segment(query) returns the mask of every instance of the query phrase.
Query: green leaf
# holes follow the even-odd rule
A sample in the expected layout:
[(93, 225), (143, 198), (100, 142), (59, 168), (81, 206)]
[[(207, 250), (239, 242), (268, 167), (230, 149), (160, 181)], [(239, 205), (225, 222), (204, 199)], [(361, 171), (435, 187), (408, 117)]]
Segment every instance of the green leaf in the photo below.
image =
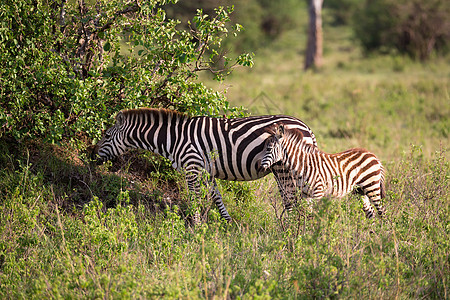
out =
[(109, 41), (105, 43), (103, 49), (105, 49), (103, 50), (107, 52), (111, 49), (111, 45)]

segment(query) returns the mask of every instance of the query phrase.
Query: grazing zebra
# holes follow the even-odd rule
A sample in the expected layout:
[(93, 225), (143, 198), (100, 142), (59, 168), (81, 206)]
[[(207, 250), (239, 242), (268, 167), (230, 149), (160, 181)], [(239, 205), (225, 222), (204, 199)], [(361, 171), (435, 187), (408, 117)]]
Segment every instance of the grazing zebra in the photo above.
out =
[(298, 178), (298, 184), (303, 198), (319, 199), (327, 195), (342, 197), (352, 192), (355, 187), (357, 192), (362, 195), (363, 209), (367, 218), (373, 218), (374, 210), (370, 203), (371, 201), (381, 217), (385, 212), (380, 200), (385, 197), (384, 170), (380, 161), (374, 154), (362, 149), (357, 148), (334, 154), (328, 154), (321, 151), (316, 147), (312, 148), (309, 144), (303, 143), (303, 133), (296, 129), (289, 129), (275, 123), (268, 131), (272, 134), (267, 140), (265, 147), (265, 152), (261, 162), (261, 171), (268, 170), (275, 162), (280, 162), (293, 171), (294, 177)]
[(108, 129), (94, 151), (100, 158), (98, 163), (112, 159), (122, 154), (129, 148), (139, 148), (146, 149), (163, 156), (171, 161), (174, 168), (178, 170), (185, 170), (188, 189), (199, 195), (201, 185), (199, 179), (204, 172), (210, 175), (207, 183), (210, 190), (210, 195), (217, 206), (222, 217), (229, 221), (231, 219), (224, 205), (216, 184), (215, 179), (246, 181), (261, 178), (272, 171), (277, 181), (285, 206), (295, 199), (294, 184), (289, 181), (289, 172), (280, 164), (275, 166), (270, 170), (261, 171), (260, 164), (263, 153), (265, 141), (270, 135), (267, 131), (267, 127), (277, 122), (283, 122), (287, 128), (294, 128), (302, 132), (305, 144), (309, 144), (313, 147), (317, 147), (315, 136), (308, 126), (300, 120), (290, 116), (276, 115), (229, 119), (224, 118), (198, 117), (191, 117), (171, 110), (143, 108), (139, 109), (121, 111), (117, 114), (115, 125)]

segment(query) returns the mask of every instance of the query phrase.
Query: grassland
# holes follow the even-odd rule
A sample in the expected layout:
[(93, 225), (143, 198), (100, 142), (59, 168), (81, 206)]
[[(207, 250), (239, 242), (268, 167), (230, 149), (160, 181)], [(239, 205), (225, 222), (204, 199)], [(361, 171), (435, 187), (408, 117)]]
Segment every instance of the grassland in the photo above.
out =
[[(324, 68), (316, 72), (304, 72), (301, 51), (305, 45), (300, 32), (289, 32), (272, 46), (257, 53), (255, 68), (248, 70), (238, 70), (223, 84), (206, 81), (216, 89), (227, 89), (231, 104), (244, 106), (254, 113), (280, 113), (294, 115), (305, 121), (315, 132), (321, 149), (328, 152), (340, 151), (353, 146), (365, 147), (378, 155), (387, 168), (387, 218), (367, 221), (355, 195), (340, 199), (323, 199), (314, 205), (313, 213), (306, 218), (295, 211), (287, 219), (280, 219), (280, 200), (271, 177), (248, 183), (220, 182), (220, 189), (233, 220), (231, 224), (224, 223), (208, 199), (199, 202), (186, 194), (181, 175), (171, 170), (164, 161), (144, 153), (131, 153), (117, 163), (94, 168), (72, 145), (50, 146), (39, 143), (18, 143), (2, 139), (0, 146), (0, 295), (1, 299), (34, 298), (187, 298), (230, 299), (305, 298), (418, 298), (447, 299), (450, 295), (450, 203), (448, 142), (450, 109), (449, 101), (450, 65), (445, 58), (436, 58), (425, 64), (410, 61), (404, 57), (390, 56), (365, 57), (352, 42), (348, 31), (341, 28), (326, 28)], [(189, 225), (189, 217), (196, 204), (207, 210), (207, 221), (196, 227)]]
[(423, 150), (429, 158), (442, 142), (447, 146), (450, 127), (449, 83), (450, 71), (448, 58), (439, 58), (425, 64), (414, 62), (405, 57), (395, 56), (364, 56), (360, 49), (351, 41), (351, 32), (341, 27), (325, 27), (324, 67), (320, 70), (304, 72), (302, 50), (306, 42), (301, 37), (301, 32), (290, 32), (269, 49), (265, 49), (255, 55), (255, 68), (238, 70), (223, 84), (211, 83), (215, 89), (227, 91), (231, 104), (242, 105), (255, 114), (269, 114), (276, 113), (293, 115), (303, 120), (313, 129), (323, 150), (333, 152), (342, 150), (347, 147), (364, 146), (380, 154), (383, 159), (388, 160), (398, 159), (399, 154), (408, 150), (411, 144), (423, 146)]

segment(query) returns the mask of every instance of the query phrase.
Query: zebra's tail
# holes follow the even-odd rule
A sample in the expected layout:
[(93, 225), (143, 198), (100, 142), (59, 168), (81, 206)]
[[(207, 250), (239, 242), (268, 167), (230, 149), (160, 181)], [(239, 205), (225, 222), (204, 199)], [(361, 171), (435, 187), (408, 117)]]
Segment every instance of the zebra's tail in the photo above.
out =
[(381, 171), (380, 188), (380, 195), (381, 199), (385, 198), (386, 196), (385, 179), (385, 171), (382, 165)]

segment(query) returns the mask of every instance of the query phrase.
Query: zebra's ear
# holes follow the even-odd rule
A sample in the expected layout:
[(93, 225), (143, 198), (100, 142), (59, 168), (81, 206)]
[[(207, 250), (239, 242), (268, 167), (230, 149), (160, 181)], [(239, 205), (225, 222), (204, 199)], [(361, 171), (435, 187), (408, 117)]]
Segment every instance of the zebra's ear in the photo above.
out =
[(125, 121), (125, 117), (123, 113), (123, 112), (120, 111), (116, 116), (116, 125), (119, 127), (123, 125)]
[(276, 128), (276, 132), (275, 130), (277, 138), (281, 138), (284, 134), (285, 132), (285, 128), (283, 124), (281, 124)]

